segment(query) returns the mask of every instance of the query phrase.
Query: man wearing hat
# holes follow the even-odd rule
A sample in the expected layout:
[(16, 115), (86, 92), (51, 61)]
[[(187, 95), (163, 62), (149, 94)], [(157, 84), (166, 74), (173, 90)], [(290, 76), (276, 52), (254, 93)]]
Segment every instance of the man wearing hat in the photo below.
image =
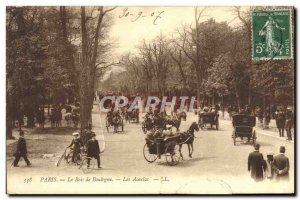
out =
[(259, 151), (260, 146), (259, 144), (255, 144), (254, 147), (255, 151), (249, 154), (248, 159), (248, 171), (252, 172), (251, 173), (251, 178), (252, 178), (256, 181), (262, 181), (263, 179), (263, 172), (265, 168), (265, 162), (263, 156)]
[[(92, 138), (87, 142), (87, 156), (93, 158), (97, 159), (97, 162), (98, 168), (101, 168), (100, 163), (100, 158), (99, 153), (100, 155), (100, 150), (98, 140), (96, 140), (96, 134), (94, 133), (91, 134)], [(90, 159), (88, 159), (88, 168), (90, 164)]]
[(27, 165), (28, 166), (32, 165), (31, 164), (27, 157), (27, 150), (26, 141), (24, 137), (24, 132), (21, 130), (20, 129), (19, 135), (20, 135), (17, 146), (17, 149), (14, 155), (15, 157), (14, 164), (13, 162), (14, 166), (14, 167), (18, 167), (18, 163), (21, 157), (23, 157)]
[(294, 124), (294, 115), (290, 107), (288, 107), (286, 113), (286, 119), (285, 128), (287, 132), (287, 138), (288, 136), (287, 140), (292, 140), (292, 134), (291, 129), (293, 128)]
[(83, 145), (78, 132), (74, 132), (72, 135), (75, 137), (73, 138), (71, 144), (66, 148), (69, 148), (73, 146), (73, 149), (72, 162), (75, 163), (77, 159), (78, 154), (80, 153), (80, 149)]
[(289, 160), (285, 155), (285, 148), (286, 147), (282, 146), (280, 148), (280, 154), (276, 156), (273, 163), (276, 175), (276, 180), (281, 181), (281, 180), (288, 181), (289, 179)]

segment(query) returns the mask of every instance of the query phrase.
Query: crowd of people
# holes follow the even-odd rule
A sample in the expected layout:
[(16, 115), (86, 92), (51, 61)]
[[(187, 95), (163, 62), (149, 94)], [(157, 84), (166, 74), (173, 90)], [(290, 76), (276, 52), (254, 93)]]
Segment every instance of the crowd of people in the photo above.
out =
[[(76, 130), (78, 128), (78, 124), (80, 120), (80, 115), (79, 111), (80, 109), (79, 105), (75, 105), (73, 109), (71, 105), (64, 105), (58, 106), (60, 105), (56, 105), (51, 108), (51, 109), (49, 113), (49, 118), (51, 128), (57, 128), (62, 127), (62, 121), (65, 120), (67, 127), (71, 127), (73, 122), (73, 126)], [(40, 128), (44, 128), (45, 126), (46, 120), (47, 118), (45, 114), (44, 108), (40, 107), (37, 112), (36, 115), (36, 124), (37, 122)], [(65, 109), (65, 117), (63, 120), (63, 109)]]

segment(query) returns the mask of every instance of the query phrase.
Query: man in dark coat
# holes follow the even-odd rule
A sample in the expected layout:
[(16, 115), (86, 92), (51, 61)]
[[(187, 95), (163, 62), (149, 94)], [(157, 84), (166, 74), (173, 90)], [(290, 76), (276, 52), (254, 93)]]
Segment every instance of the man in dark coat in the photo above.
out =
[(280, 137), (284, 137), (284, 130), (286, 118), (285, 113), (280, 110), (277, 114), (276, 117), (276, 124), (279, 131), (279, 135)]
[(21, 157), (23, 157), (27, 165), (28, 166), (32, 165), (31, 164), (27, 157), (27, 150), (26, 141), (24, 137), (24, 133), (21, 129), (20, 131), (20, 135), (17, 146), (17, 149), (14, 155), (15, 157), (14, 164), (13, 162), (14, 166), (14, 167), (18, 167), (18, 163)]
[(284, 155), (285, 151), (285, 147), (283, 146), (281, 146), (280, 149), (280, 154), (275, 157), (273, 164), (275, 170), (276, 176), (276, 180), (281, 181), (288, 181), (289, 179), (289, 159)]
[(292, 133), (291, 131), (294, 125), (294, 115), (292, 110), (290, 109), (292, 108), (287, 108), (286, 115), (286, 119), (285, 128), (287, 132), (287, 138), (288, 136), (287, 140), (292, 140)]
[[(100, 163), (100, 158), (99, 153), (100, 155), (100, 150), (98, 140), (96, 140), (96, 134), (94, 133), (92, 133), (92, 138), (88, 141), (87, 146), (87, 155), (88, 157), (97, 159), (97, 162), (98, 168), (101, 168)], [(92, 159), (88, 159), (88, 168), (90, 164), (90, 160)]]
[(252, 178), (256, 181), (262, 181), (263, 179), (263, 172), (265, 168), (265, 162), (263, 156), (259, 151), (260, 145), (258, 144), (256, 144), (254, 145), (255, 151), (249, 154), (248, 159), (248, 171), (251, 171), (251, 178)]

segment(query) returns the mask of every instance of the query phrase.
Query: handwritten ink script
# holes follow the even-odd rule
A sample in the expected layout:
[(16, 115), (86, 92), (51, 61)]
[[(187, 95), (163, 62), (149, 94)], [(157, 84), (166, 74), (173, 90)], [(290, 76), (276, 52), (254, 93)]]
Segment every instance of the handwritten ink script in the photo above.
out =
[(153, 18), (153, 25), (158, 25), (159, 20), (163, 19), (162, 18), (162, 16), (165, 11), (155, 11), (148, 13), (141, 11), (137, 12), (133, 12), (129, 11), (128, 7), (126, 7), (125, 9), (124, 7), (122, 14), (118, 16), (120, 17), (118, 18), (130, 18), (132, 23), (133, 22), (134, 22), (141, 19), (142, 18), (150, 17)]

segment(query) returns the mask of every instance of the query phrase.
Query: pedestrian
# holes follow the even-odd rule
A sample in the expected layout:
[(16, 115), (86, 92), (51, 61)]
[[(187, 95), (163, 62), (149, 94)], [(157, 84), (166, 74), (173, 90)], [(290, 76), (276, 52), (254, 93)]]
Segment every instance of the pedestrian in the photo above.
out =
[(267, 158), (265, 172), (265, 176), (268, 180), (272, 180), (274, 177), (274, 157), (272, 152), (268, 152), (267, 154)]
[(263, 111), (259, 106), (257, 109), (257, 116), (261, 126), (263, 127), (263, 121), (264, 115)]
[(26, 141), (24, 137), (24, 133), (21, 129), (19, 132), (19, 136), (20, 135), (17, 145), (17, 149), (14, 155), (15, 157), (14, 164), (13, 162), (14, 167), (18, 167), (18, 163), (21, 157), (23, 157), (24, 161), (26, 162), (27, 166), (31, 166), (31, 164), (27, 157), (27, 150)]
[(233, 110), (231, 105), (229, 105), (227, 109), (227, 111), (229, 115), (229, 119), (231, 120), (232, 118), (232, 114)]
[(44, 128), (45, 118), (44, 109), (42, 108), (40, 108), (38, 112), (38, 119), (39, 127)]
[(87, 146), (87, 155), (89, 158), (87, 163), (88, 165), (88, 169), (90, 165), (90, 162), (91, 158), (95, 158), (97, 161), (98, 168), (101, 168), (100, 163), (100, 150), (98, 140), (96, 140), (96, 134), (94, 133), (92, 133), (92, 138), (88, 141)]
[(270, 114), (270, 113), (269, 109), (266, 109), (266, 111), (264, 115), (264, 124), (263, 129), (269, 129), (269, 124), (271, 119)]
[(246, 105), (245, 108), (245, 114), (251, 115), (252, 114), (251, 107), (248, 105)]
[(284, 130), (286, 118), (285, 114), (282, 110), (278, 110), (280, 111), (276, 112), (276, 125), (279, 131), (279, 135), (280, 137), (284, 137)]
[(91, 138), (92, 140), (92, 138), (95, 133), (95, 132), (92, 131), (92, 124), (89, 124), (87, 128), (86, 137), (86, 141), (88, 142)]
[(79, 133), (78, 132), (74, 132), (72, 135), (75, 137), (73, 138), (71, 144), (66, 148), (71, 148), (73, 145), (73, 149), (72, 162), (75, 163), (77, 162), (77, 159), (80, 152), (82, 146), (83, 146), (82, 142), (79, 137)]
[(62, 127), (62, 122), (61, 124), (62, 118), (62, 113), (61, 108), (57, 108), (57, 119), (58, 127)]
[(294, 123), (294, 118), (293, 113), (291, 109), (292, 108), (287, 108), (286, 115), (286, 121), (285, 128), (287, 132), (287, 138), (288, 136), (287, 140), (292, 140), (291, 128), (292, 130)]
[(284, 146), (281, 146), (280, 149), (280, 154), (275, 157), (274, 162), (274, 168), (276, 176), (276, 180), (279, 181), (288, 181), (289, 179), (289, 161), (288, 157), (285, 156), (285, 152), (286, 150)]
[(50, 119), (51, 127), (54, 128), (55, 126), (55, 109), (52, 108), (51, 110)]
[(251, 178), (252, 178), (256, 181), (262, 181), (263, 179), (263, 174), (265, 167), (266, 164), (265, 163), (262, 153), (259, 152), (260, 145), (255, 143), (254, 148), (256, 150), (249, 154), (248, 159), (248, 171), (252, 172), (251, 173)]

